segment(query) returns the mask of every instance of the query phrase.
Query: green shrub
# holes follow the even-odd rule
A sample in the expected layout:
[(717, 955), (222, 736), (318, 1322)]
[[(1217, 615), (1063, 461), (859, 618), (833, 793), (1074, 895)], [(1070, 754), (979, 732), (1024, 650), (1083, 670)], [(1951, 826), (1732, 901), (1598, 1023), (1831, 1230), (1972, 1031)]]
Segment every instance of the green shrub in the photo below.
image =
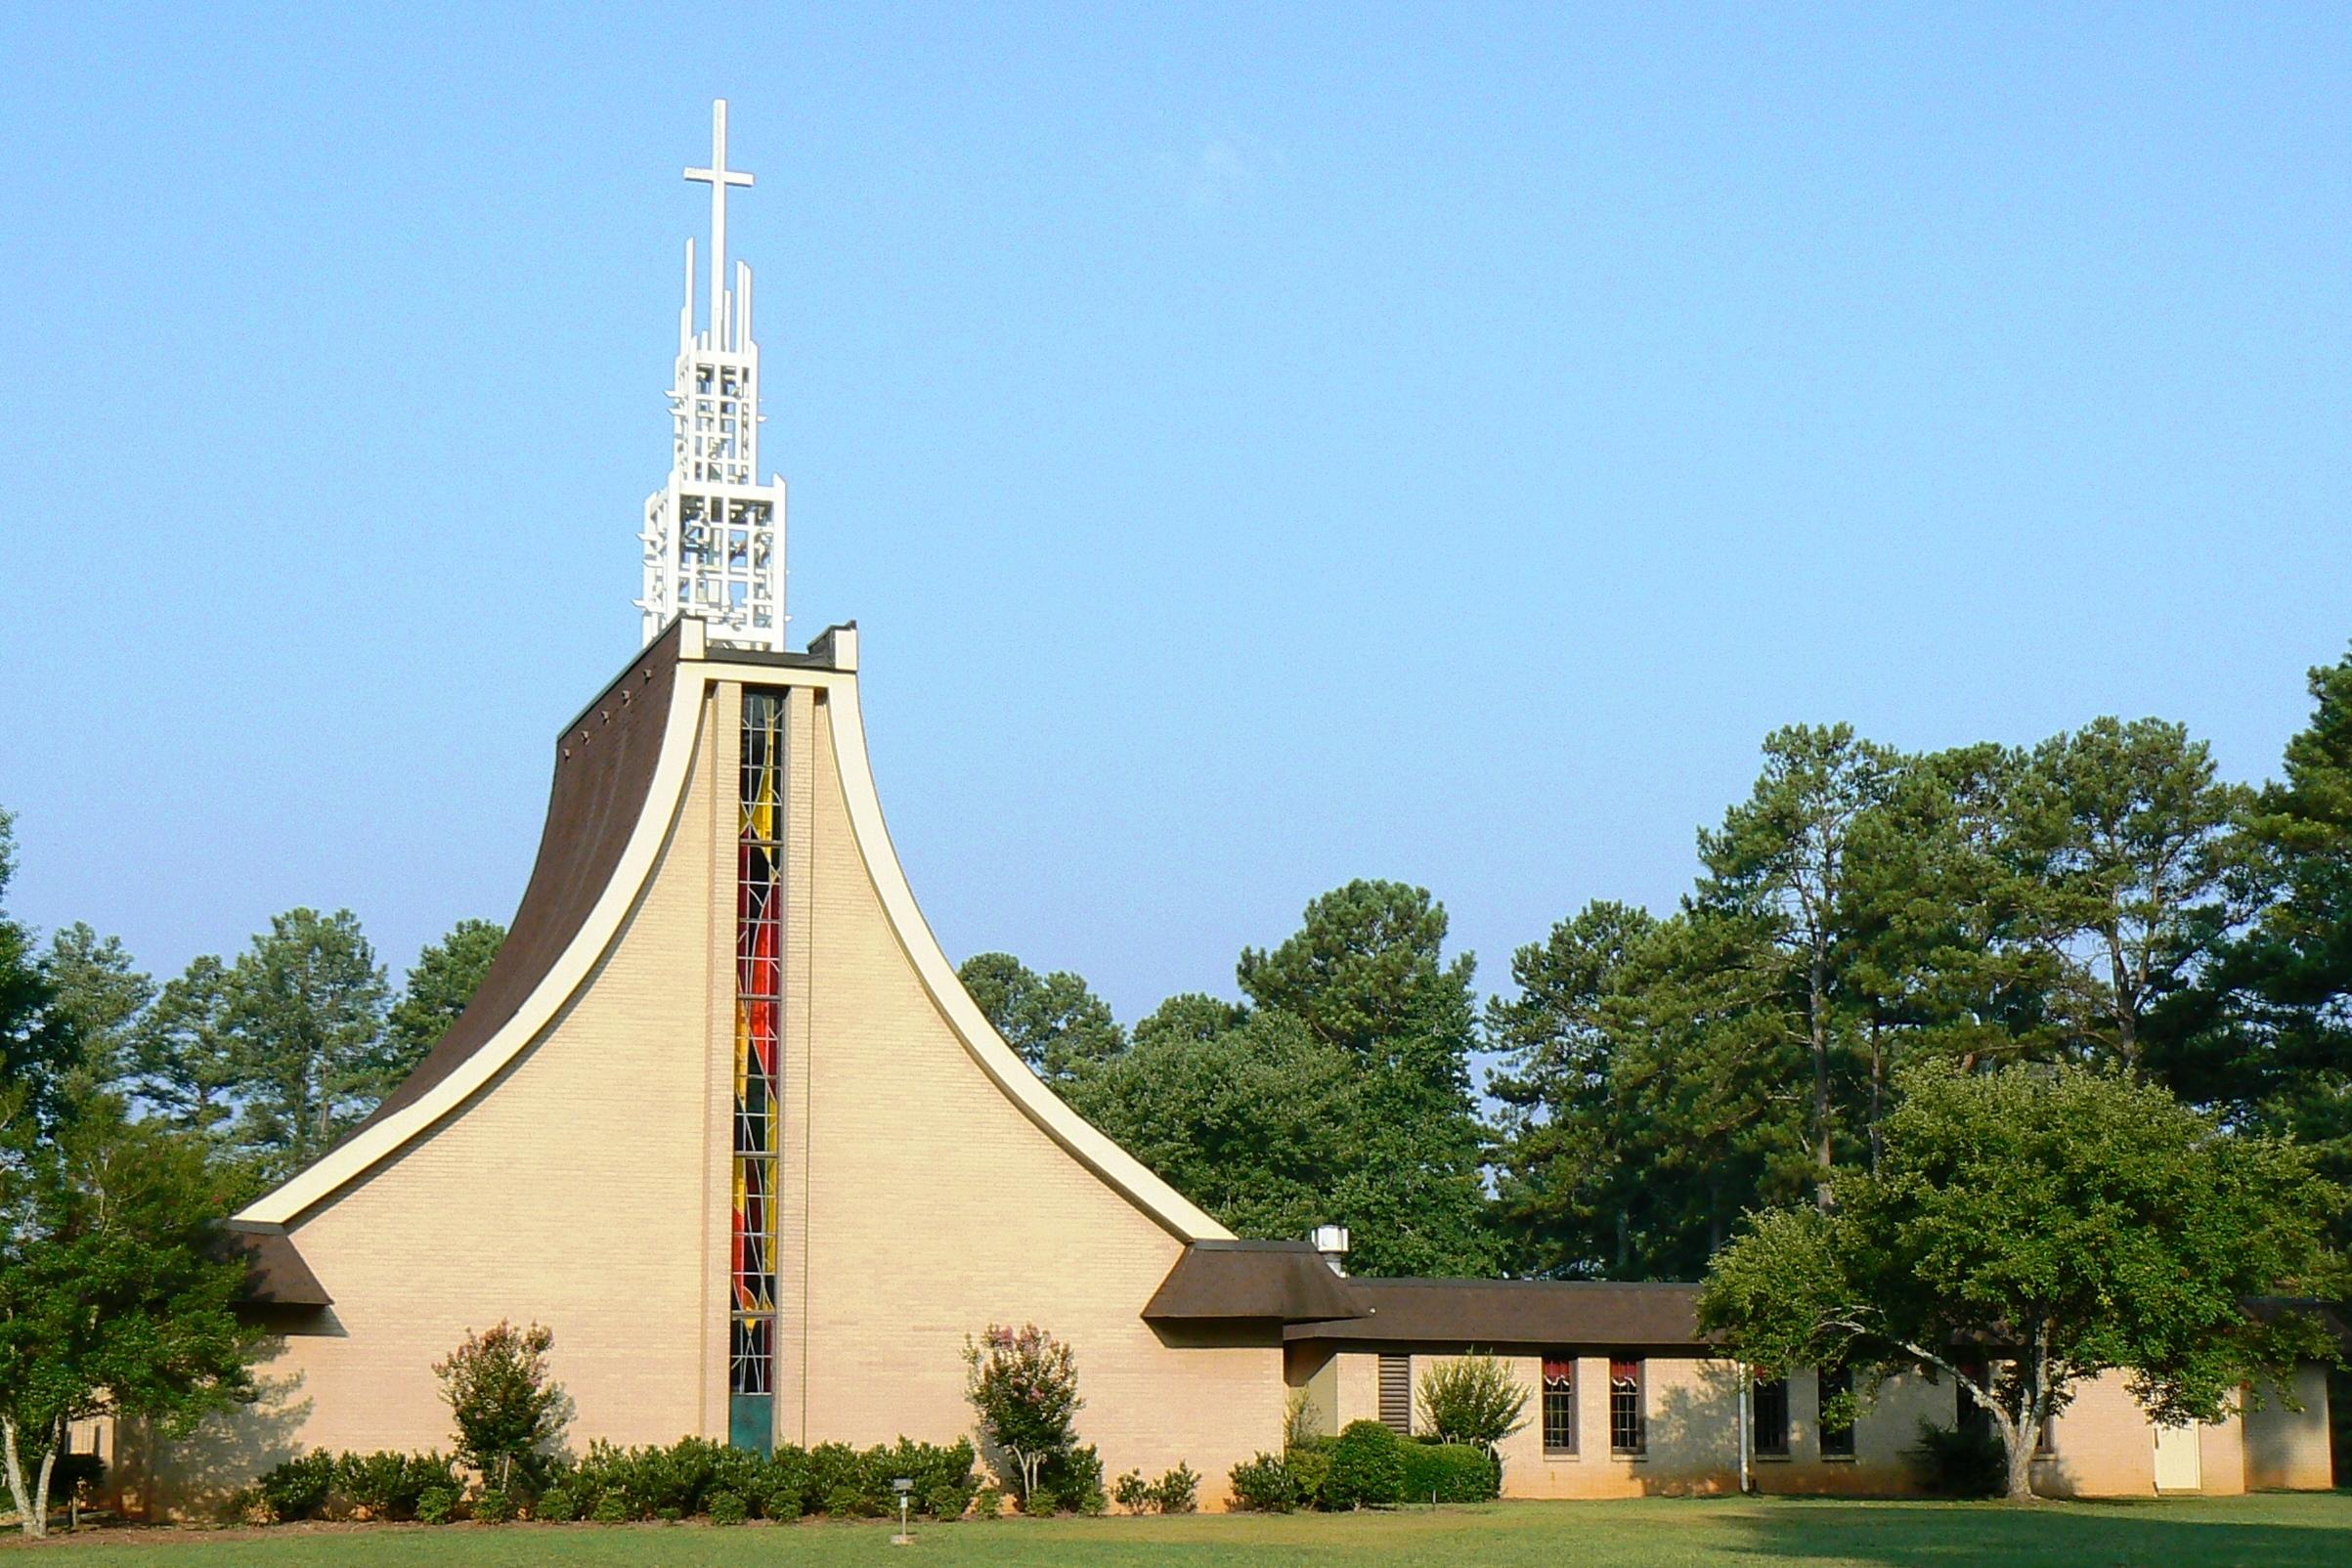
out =
[(561, 1387), (549, 1381), (546, 1357), (554, 1339), (551, 1330), (535, 1323), (521, 1329), (504, 1321), (479, 1334), (469, 1331), (460, 1346), (432, 1367), (458, 1430), (458, 1458), (478, 1470), (492, 1488), (535, 1490), (545, 1473), (564, 1425), (567, 1403)]
[(935, 1482), (932, 1489), (920, 1494), (921, 1510), (942, 1521), (960, 1519), (974, 1500), (974, 1494), (970, 1486), (960, 1486)]
[(1285, 1463), (1299, 1484), (1299, 1506), (1310, 1507), (1328, 1506), (1326, 1490), (1330, 1464), (1330, 1451), (1335, 1439), (1325, 1437), (1291, 1447), (1283, 1458)]
[[(823, 1443), (807, 1451), (807, 1511), (831, 1514), (841, 1517), (856, 1517), (867, 1507), (867, 1474), (856, 1450), (844, 1443)], [(849, 1499), (847, 1512), (836, 1503)]]
[(1332, 1443), (1329, 1453), (1329, 1468), (1324, 1487), (1327, 1505), (1334, 1509), (1392, 1504), (1402, 1500), (1405, 1480), (1403, 1445), (1395, 1433), (1379, 1421), (1365, 1419), (1349, 1423)]
[(1091, 1444), (1067, 1449), (1050, 1458), (1039, 1467), (1038, 1479), (1059, 1501), (1062, 1505), (1081, 1512), (1100, 1513), (1108, 1506), (1108, 1501), (1104, 1483), (1104, 1467), (1098, 1450)]
[(862, 1491), (877, 1512), (895, 1513), (896, 1507), (895, 1480), (903, 1478), (912, 1482), (911, 1506), (935, 1513), (934, 1498), (952, 1510), (941, 1516), (959, 1517), (979, 1482), (974, 1470), (976, 1455), (968, 1439), (943, 1447), (911, 1441), (901, 1436), (894, 1445), (879, 1446), (858, 1457)]
[(1283, 1457), (1259, 1452), (1252, 1459), (1234, 1465), (1229, 1476), (1234, 1507), (1247, 1511), (1289, 1512), (1298, 1507), (1303, 1500), (1303, 1490), (1296, 1474)]
[(581, 1507), (577, 1495), (566, 1485), (552, 1485), (544, 1491), (535, 1504), (533, 1510), (534, 1518), (546, 1522), (563, 1523), (575, 1521), (580, 1517)]
[(762, 1513), (771, 1520), (794, 1521), (811, 1510), (811, 1503), (819, 1500), (812, 1496), (809, 1454), (795, 1445), (781, 1445), (768, 1458), (757, 1478), (746, 1491), (746, 1496), (758, 1500)]
[(843, 1485), (826, 1495), (823, 1501), (823, 1512), (836, 1519), (849, 1519), (879, 1516), (882, 1511), (880, 1504), (856, 1485)]
[(346, 1453), (337, 1459), (333, 1490), (354, 1507), (364, 1509), (371, 1520), (397, 1520), (414, 1518), (419, 1498), (431, 1487), (451, 1485), (451, 1461), (437, 1451), (414, 1453), (380, 1451), (367, 1454)]
[(509, 1495), (503, 1489), (490, 1488), (485, 1490), (472, 1502), (470, 1513), (475, 1520), (488, 1524), (508, 1523), (515, 1515), (515, 1506)]
[(665, 1505), (656, 1510), (655, 1517), (658, 1521), (665, 1523), (678, 1523), (684, 1516), (683, 1510), (675, 1505)]
[(1419, 1402), (1430, 1433), (1442, 1442), (1468, 1445), (1490, 1452), (1523, 1427), (1529, 1389), (1500, 1361), (1489, 1353), (1473, 1352), (1465, 1356), (1433, 1362), (1419, 1380)]
[(731, 1491), (719, 1491), (712, 1495), (708, 1503), (708, 1515), (715, 1526), (731, 1526), (743, 1524), (750, 1513), (743, 1496)]
[(1003, 1505), (1003, 1493), (993, 1486), (984, 1486), (974, 1496), (972, 1511), (977, 1519), (993, 1520), (1001, 1517)]
[(449, 1486), (434, 1486), (421, 1493), (416, 1505), (415, 1514), (418, 1521), (430, 1525), (445, 1525), (457, 1516), (457, 1495), (455, 1489)]
[(632, 1516), (629, 1504), (624, 1495), (617, 1491), (607, 1491), (598, 1496), (589, 1515), (592, 1521), (601, 1524), (617, 1524), (627, 1522)]
[(1062, 1510), (1062, 1500), (1050, 1486), (1040, 1484), (1032, 1490), (1023, 1503), (1023, 1513), (1032, 1517), (1050, 1517)]
[(1932, 1495), (1956, 1498), (1983, 1498), (2003, 1495), (2007, 1485), (2007, 1450), (1996, 1432), (1938, 1426), (1922, 1419), (1919, 1423), (1917, 1445), (1903, 1456), (1924, 1491)]
[(280, 1463), (262, 1474), (256, 1484), (259, 1494), (281, 1523), (319, 1517), (324, 1512), (337, 1474), (337, 1460), (324, 1449)]
[(1112, 1490), (1112, 1496), (1119, 1506), (1131, 1512), (1140, 1513), (1150, 1505), (1152, 1499), (1150, 1484), (1145, 1481), (1139, 1470), (1132, 1469), (1119, 1476)]
[(1500, 1496), (1500, 1465), (1490, 1453), (1463, 1443), (1402, 1443), (1399, 1449), (1404, 1464), (1403, 1501), (1414, 1503), (1465, 1503), (1490, 1501)]
[(1196, 1511), (1199, 1477), (1181, 1461), (1178, 1466), (1164, 1473), (1151, 1488), (1152, 1502), (1162, 1514), (1178, 1514)]

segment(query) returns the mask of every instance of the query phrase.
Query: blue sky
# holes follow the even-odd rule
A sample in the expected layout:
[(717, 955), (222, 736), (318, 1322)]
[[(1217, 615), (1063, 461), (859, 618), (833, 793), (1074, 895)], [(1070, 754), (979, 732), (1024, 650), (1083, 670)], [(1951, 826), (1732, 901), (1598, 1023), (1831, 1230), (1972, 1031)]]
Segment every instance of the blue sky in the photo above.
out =
[(1360, 874), (1428, 885), (1498, 985), (1511, 951), (1594, 895), (1669, 904), (1689, 882), (1695, 830), (1747, 789), (1770, 727), (1838, 718), (1901, 746), (2032, 740), (2105, 713), (2185, 719), (2237, 777), (2263, 777), (2306, 711), (2301, 675), (2352, 640), (2352, 21), (2344, 8), (780, 8), (748, 24), (730, 8), (9, 10), (0, 189), (0, 804), (19, 813), (18, 914), (45, 926), (87, 918), (166, 973), (299, 903), (356, 908), (396, 971), (455, 918), (509, 912), (533, 856), (554, 729), (634, 651), (638, 509), (663, 477), (681, 241), (704, 223), (709, 98), (732, 99), (736, 250), (758, 270), (771, 464), (791, 480), (795, 632), (859, 619), (874, 759), (896, 842), (943, 945), (1082, 971), (1130, 1020), (1175, 989), (1230, 990), (1236, 950), (1281, 937), (1311, 894)]

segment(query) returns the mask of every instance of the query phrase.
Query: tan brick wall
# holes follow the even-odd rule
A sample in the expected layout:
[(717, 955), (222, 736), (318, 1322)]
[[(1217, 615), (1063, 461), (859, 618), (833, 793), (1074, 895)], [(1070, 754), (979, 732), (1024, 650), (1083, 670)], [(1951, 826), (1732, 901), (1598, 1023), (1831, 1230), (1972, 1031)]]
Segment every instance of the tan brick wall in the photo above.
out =
[(713, 821), (712, 724), (703, 723), (697, 763), (673, 833), (639, 904), (605, 959), (549, 1030), (460, 1110), (292, 1227), (292, 1240), (334, 1299), (331, 1334), (289, 1336), (260, 1371), (264, 1403), (221, 1419), (162, 1455), (152, 1500), (168, 1507), (183, 1494), (238, 1484), (290, 1453), (310, 1449), (450, 1448), (453, 1431), (429, 1366), (466, 1333), (506, 1318), (553, 1328), (552, 1371), (579, 1406), (572, 1441), (656, 1442), (715, 1429), (713, 1363), (724, 1350), (710, 1341), (709, 1306), (717, 1289), (709, 1188), (714, 1021), (707, 1016)]
[(2277, 1390), (2264, 1390), (2263, 1406), (2243, 1416), (2243, 1472), (2247, 1490), (2327, 1490), (2333, 1486), (2326, 1368), (2313, 1364), (2299, 1368), (2292, 1380), (2292, 1391), (2304, 1408), (2301, 1412), (2288, 1410)]
[(2129, 1397), (2121, 1374), (2107, 1373), (2082, 1385), (2070, 1405), (2053, 1423), (2051, 1456), (2035, 1460), (2035, 1486), (2044, 1495), (2062, 1497), (2143, 1497), (2155, 1495), (2155, 1430), (2144, 1411)]
[[(571, 1441), (667, 1442), (684, 1434), (725, 1435), (733, 854), (740, 687), (715, 687), (679, 819), (639, 904), (601, 965), (544, 1036), (462, 1109), (293, 1227), (293, 1240), (336, 1300), (333, 1335), (291, 1337), (262, 1371), (274, 1397), (171, 1453), (184, 1491), (233, 1486), (298, 1449), (449, 1446), (451, 1429), (428, 1367), (465, 1331), (510, 1316), (555, 1328), (554, 1371), (578, 1405)], [(1192, 1463), (1213, 1507), (1233, 1462), (1281, 1446), (1285, 1393), (1279, 1338), (1160, 1335), (1138, 1316), (1183, 1243), (1066, 1153), (985, 1077), (927, 993), (891, 927), (850, 829), (820, 694), (799, 687), (789, 704), (789, 870), (778, 1437), (789, 1442), (950, 1440), (971, 1430), (961, 1345), (990, 1322), (1038, 1322), (1076, 1348), (1085, 1406), (1077, 1422), (1111, 1473)]]
[(1257, 1450), (1280, 1449), (1284, 1409), (1283, 1348), (1271, 1335), (1248, 1347), (1168, 1343), (1138, 1313), (1172, 1266), (1183, 1244), (1070, 1157), (986, 1079), (933, 1003), (897, 943), (850, 833), (826, 724), (797, 720), (811, 694), (796, 692), (794, 737), (809, 736), (810, 859), (792, 897), (809, 912), (812, 945), (805, 1032), (788, 1042), (787, 1082), (801, 1086), (792, 1121), (806, 1152), (806, 1247), (798, 1287), (804, 1317), (789, 1325), (789, 1354), (802, 1360), (795, 1406), (779, 1413), (787, 1439), (872, 1443), (903, 1434), (941, 1442), (971, 1429), (960, 1347), (988, 1322), (1037, 1322), (1075, 1347), (1086, 1405), (1077, 1422), (1113, 1476), (1132, 1466), (1153, 1474), (1183, 1460), (1203, 1474), (1203, 1504), (1223, 1499), (1225, 1470)]

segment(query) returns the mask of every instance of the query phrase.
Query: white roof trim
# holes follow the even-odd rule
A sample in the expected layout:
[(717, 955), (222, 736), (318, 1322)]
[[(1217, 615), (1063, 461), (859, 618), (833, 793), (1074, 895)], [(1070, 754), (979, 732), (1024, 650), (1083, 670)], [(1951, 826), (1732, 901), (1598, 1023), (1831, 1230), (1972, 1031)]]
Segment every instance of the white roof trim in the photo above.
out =
[(854, 679), (830, 681), (826, 700), (837, 769), (855, 841), (893, 932), (931, 997), (971, 1057), (1001, 1092), (1061, 1147), (1171, 1234), (1184, 1241), (1231, 1240), (1232, 1234), (1057, 1097), (995, 1030), (960, 981), (922, 914), (891, 842), (872, 776)]
[(487, 1042), (416, 1100), (359, 1132), (234, 1217), (241, 1225), (285, 1227), (385, 1160), (452, 1111), (518, 1057), (557, 1016), (615, 939), (654, 868), (679, 809), (690, 775), (705, 682), (682, 663), (673, 687), (660, 753), (643, 808), (612, 875), (575, 936), (514, 1014)]
[(491, 1081), (544, 1033), (613, 943), (651, 874), (682, 804), (696, 751), (695, 736), (706, 691), (715, 681), (823, 688), (841, 788), (854, 841), (895, 937), (928, 993), (963, 1048), (994, 1085), (1058, 1145), (1170, 1234), (1184, 1241), (1229, 1240), (1233, 1234), (1056, 1097), (997, 1032), (965, 989), (923, 916), (891, 842), (871, 771), (853, 674), (737, 664), (721, 661), (680, 661), (647, 804), (612, 875), (573, 940), (506, 1024), (446, 1077), (412, 1103), (367, 1127), (234, 1217), (242, 1228), (282, 1231), (395, 1154)]

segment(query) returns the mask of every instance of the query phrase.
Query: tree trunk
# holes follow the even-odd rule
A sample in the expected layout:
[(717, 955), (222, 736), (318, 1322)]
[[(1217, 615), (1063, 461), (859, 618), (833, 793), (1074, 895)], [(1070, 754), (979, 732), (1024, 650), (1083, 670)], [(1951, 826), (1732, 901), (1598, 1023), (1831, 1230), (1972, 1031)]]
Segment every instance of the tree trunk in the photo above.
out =
[(2039, 1501), (2032, 1488), (2032, 1467), (2038, 1437), (2038, 1424), (2029, 1418), (2011, 1433), (2004, 1434), (2009, 1443), (2006, 1500), (2012, 1503), (2031, 1503)]
[(1830, 1081), (1826, 999), (1825, 960), (1816, 941), (1809, 973), (1809, 1025), (1814, 1073), (1813, 1109), (1817, 1133), (1817, 1162), (1820, 1174), (1817, 1184), (1817, 1206), (1825, 1212), (1835, 1206), (1830, 1172), (1834, 1161), (1830, 1123)]
[(6, 1478), (13, 1501), (19, 1512), (22, 1534), (36, 1538), (46, 1535), (45, 1506), (36, 1509), (34, 1500), (28, 1497), (25, 1485), (17, 1423), (12, 1417), (0, 1417), (0, 1456), (4, 1456)]

